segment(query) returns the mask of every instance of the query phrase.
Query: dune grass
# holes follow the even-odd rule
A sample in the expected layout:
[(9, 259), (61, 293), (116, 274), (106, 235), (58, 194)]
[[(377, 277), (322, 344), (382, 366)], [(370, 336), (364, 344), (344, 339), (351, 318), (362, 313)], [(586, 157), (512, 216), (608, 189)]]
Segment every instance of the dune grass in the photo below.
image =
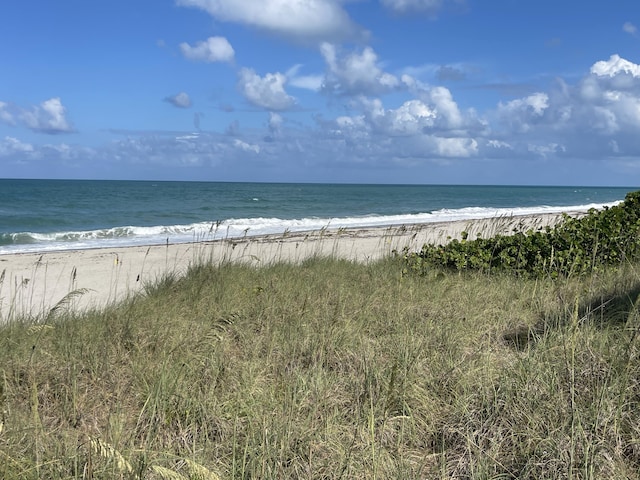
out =
[(612, 269), (586, 277), (555, 281), (466, 272), (429, 271), (423, 276), (405, 275), (399, 258), (363, 264), (318, 257), (296, 266), (284, 263), (254, 268), (245, 265), (193, 266), (185, 277), (169, 275), (148, 286), (146, 294), (105, 310), (77, 313), (60, 308), (43, 318), (11, 322), (0, 329), (0, 478), (188, 479), (311, 478), (375, 479), (450, 478), (480, 479), (527, 478), (640, 478), (640, 411), (639, 314), (640, 271), (634, 266)]

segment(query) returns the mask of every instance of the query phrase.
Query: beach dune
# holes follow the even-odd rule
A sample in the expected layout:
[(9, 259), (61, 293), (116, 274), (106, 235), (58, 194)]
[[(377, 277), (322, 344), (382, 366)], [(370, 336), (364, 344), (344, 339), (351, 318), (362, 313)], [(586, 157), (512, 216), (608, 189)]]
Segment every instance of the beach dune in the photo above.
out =
[[(21, 317), (44, 318), (54, 307), (81, 310), (103, 307), (120, 301), (143, 290), (145, 284), (153, 283), (167, 274), (183, 275), (190, 266), (203, 262), (241, 262), (258, 266), (284, 261), (297, 263), (314, 256), (332, 256), (360, 262), (373, 261), (405, 248), (416, 252), (426, 243), (442, 244), (454, 238), (460, 238), (461, 232), (467, 231), (471, 240), (482, 234), (484, 238), (498, 234), (510, 234), (516, 228), (535, 229), (554, 224), (561, 220), (563, 214), (544, 214), (384, 227), (349, 229), (330, 229), (308, 232), (284, 233), (280, 235), (255, 236), (233, 239), (189, 243), (47, 252), (0, 255), (0, 321), (4, 322)], [(585, 212), (566, 212), (572, 215), (579, 215)]]

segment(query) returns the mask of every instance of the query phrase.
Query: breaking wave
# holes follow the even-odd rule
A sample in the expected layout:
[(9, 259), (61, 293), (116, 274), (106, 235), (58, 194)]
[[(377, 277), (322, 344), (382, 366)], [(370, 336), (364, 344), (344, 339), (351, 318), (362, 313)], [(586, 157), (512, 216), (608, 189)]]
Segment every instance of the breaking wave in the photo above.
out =
[(196, 223), (184, 225), (156, 226), (147, 227), (137, 226), (124, 226), (84, 231), (69, 231), (44, 233), (22, 232), (0, 234), (0, 254), (141, 245), (149, 245), (169, 243), (184, 243), (250, 236), (319, 230), (325, 228), (347, 228), (378, 227), (498, 217), (579, 211), (616, 205), (618, 202), (603, 204), (594, 204), (571, 206), (550, 206), (502, 208), (468, 207), (457, 209), (443, 209), (425, 213), (390, 215), (375, 215), (335, 218), (314, 218), (288, 219), (259, 217), (255, 218), (232, 218), (221, 221)]

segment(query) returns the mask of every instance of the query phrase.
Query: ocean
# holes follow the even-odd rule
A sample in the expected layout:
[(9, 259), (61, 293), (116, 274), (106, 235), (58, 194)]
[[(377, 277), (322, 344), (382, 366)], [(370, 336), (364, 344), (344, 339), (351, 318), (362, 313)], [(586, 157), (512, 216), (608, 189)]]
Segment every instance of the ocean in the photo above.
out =
[(612, 205), (624, 199), (625, 194), (636, 188), (606, 187), (573, 187), (390, 185), (304, 184), (127, 181), (37, 180), (0, 179), (0, 254), (138, 245), (178, 243), (329, 228), (383, 226), (566, 211)]

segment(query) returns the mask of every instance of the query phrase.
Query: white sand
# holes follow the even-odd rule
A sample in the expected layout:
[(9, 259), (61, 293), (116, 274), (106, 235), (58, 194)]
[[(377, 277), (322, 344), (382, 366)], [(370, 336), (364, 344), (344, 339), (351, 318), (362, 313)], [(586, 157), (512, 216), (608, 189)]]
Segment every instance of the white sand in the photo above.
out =
[[(43, 316), (62, 300), (65, 307), (80, 309), (99, 307), (118, 301), (141, 290), (145, 282), (152, 282), (167, 273), (183, 274), (189, 266), (204, 261), (220, 262), (238, 261), (257, 266), (280, 261), (298, 262), (315, 255), (326, 256), (330, 255), (356, 261), (374, 260), (406, 247), (416, 252), (426, 243), (445, 243), (450, 238), (459, 238), (462, 231), (467, 231), (471, 240), (479, 233), (486, 238), (498, 233), (511, 233), (516, 226), (536, 228), (555, 223), (561, 218), (561, 214), (547, 214), (390, 227), (330, 230), (195, 243), (63, 251), (33, 254), (14, 254), (0, 255), (0, 322), (12, 319), (19, 315)], [(84, 290), (83, 294), (67, 295), (76, 290)], [(584, 212), (570, 212), (578, 216)]]

